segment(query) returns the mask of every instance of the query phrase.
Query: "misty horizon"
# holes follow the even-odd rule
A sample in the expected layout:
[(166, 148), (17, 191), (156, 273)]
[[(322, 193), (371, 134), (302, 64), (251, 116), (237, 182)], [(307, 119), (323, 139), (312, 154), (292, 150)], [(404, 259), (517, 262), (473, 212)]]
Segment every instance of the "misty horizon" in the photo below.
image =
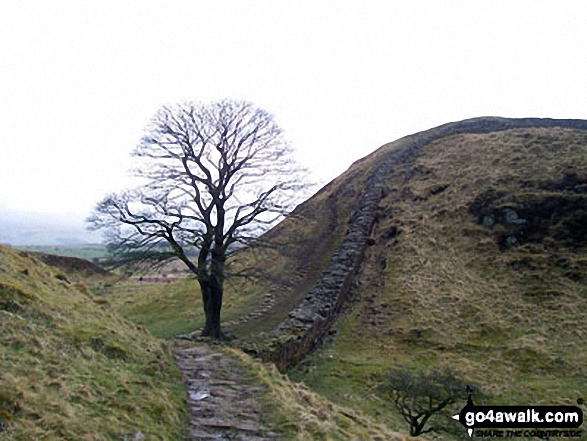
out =
[(87, 230), (85, 219), (88, 216), (81, 213), (63, 213), (29, 212), (9, 210), (0, 206), (0, 243), (11, 246), (47, 246), (70, 245), (97, 244), (102, 242), (100, 234)]

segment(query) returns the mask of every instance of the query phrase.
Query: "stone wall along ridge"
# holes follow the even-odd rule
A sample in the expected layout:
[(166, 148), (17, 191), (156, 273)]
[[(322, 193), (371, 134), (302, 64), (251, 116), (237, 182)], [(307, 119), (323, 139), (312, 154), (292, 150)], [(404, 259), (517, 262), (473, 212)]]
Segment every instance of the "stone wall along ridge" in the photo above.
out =
[[(404, 147), (391, 153), (386, 159), (376, 166), (368, 179), (357, 206), (349, 218), (347, 228), (339, 247), (332, 256), (328, 265), (314, 285), (309, 290), (304, 299), (268, 337), (269, 341), (256, 348), (243, 348), (266, 361), (274, 362), (280, 371), (284, 371), (293, 366), (321, 342), (343, 306), (357, 277), (374, 224), (379, 203), (387, 193), (385, 182), (391, 174), (394, 164), (412, 164), (422, 147), (443, 137), (461, 133), (487, 133), (521, 128), (552, 127), (587, 130), (587, 120), (565, 120), (532, 118), (510, 119), (489, 117), (472, 119), (443, 125), (433, 129), (410, 136), (412, 140)], [(411, 174), (409, 166), (405, 179), (409, 180)]]

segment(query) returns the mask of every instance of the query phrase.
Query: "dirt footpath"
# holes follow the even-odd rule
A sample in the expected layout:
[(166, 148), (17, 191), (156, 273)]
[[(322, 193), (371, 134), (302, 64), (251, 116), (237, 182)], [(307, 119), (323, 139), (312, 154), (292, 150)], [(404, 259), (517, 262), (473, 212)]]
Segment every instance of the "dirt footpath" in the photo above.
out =
[(277, 435), (264, 426), (261, 421), (264, 390), (254, 382), (252, 375), (243, 368), (236, 359), (219, 350), (204, 344), (193, 347), (177, 346), (175, 352), (175, 358), (178, 365), (183, 372), (188, 391), (188, 413), (189, 417), (188, 440), (270, 440), (277, 439)]

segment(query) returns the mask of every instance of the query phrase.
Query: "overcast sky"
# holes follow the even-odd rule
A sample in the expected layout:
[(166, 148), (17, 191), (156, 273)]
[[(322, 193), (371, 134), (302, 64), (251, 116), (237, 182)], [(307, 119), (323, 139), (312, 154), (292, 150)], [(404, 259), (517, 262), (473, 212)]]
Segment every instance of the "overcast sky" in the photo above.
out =
[(325, 183), (386, 142), (448, 122), (478, 116), (587, 118), (587, 1), (471, 1), (299, 1), (146, 1), (50, 1), (0, 0), (0, 211), (65, 213), (81, 221), (104, 194), (123, 188), (130, 163), (129, 154), (140, 138), (144, 126), (159, 106), (189, 99), (208, 101), (227, 97), (249, 100), (273, 113), (303, 163), (313, 171), (316, 179)]

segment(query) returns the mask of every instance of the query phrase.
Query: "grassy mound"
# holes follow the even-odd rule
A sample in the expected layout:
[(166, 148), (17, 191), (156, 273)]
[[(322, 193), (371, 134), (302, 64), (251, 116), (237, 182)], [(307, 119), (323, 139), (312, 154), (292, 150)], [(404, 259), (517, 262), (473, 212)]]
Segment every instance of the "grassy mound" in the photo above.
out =
[[(416, 371), (450, 367), (464, 379), (480, 384), (489, 396), (483, 404), (575, 404), (587, 395), (587, 353), (583, 348), (587, 333), (587, 195), (587, 132), (555, 128), (533, 128), (483, 134), (461, 134), (442, 138), (424, 147), (415, 162), (398, 168), (388, 181), (389, 194), (380, 205), (381, 216), (373, 235), (374, 245), (368, 249), (354, 303), (338, 322), (335, 337), (291, 374), (332, 400), (362, 410), (393, 427), (406, 427), (389, 403), (373, 393), (382, 374), (394, 366)], [(443, 440), (461, 437), (465, 431), (447, 415), (440, 417), (447, 425)], [(384, 156), (388, 146), (376, 153)]]
[(62, 273), (60, 277), (65, 281), (83, 283), (87, 285), (93, 292), (105, 289), (122, 279), (120, 276), (111, 272), (105, 270), (86, 259), (70, 256), (66, 256), (26, 250), (21, 252), (21, 256), (27, 256), (40, 261), (52, 267), (59, 269)]
[(184, 389), (181, 376), (173, 362), (169, 348), (153, 338), (142, 327), (129, 323), (114, 312), (106, 301), (91, 294), (84, 285), (71, 282), (63, 273), (22, 252), (0, 246), (0, 399), (1, 439), (29, 440), (40, 439), (100, 440), (130, 438), (141, 433), (148, 439), (180, 439), (182, 434)]

